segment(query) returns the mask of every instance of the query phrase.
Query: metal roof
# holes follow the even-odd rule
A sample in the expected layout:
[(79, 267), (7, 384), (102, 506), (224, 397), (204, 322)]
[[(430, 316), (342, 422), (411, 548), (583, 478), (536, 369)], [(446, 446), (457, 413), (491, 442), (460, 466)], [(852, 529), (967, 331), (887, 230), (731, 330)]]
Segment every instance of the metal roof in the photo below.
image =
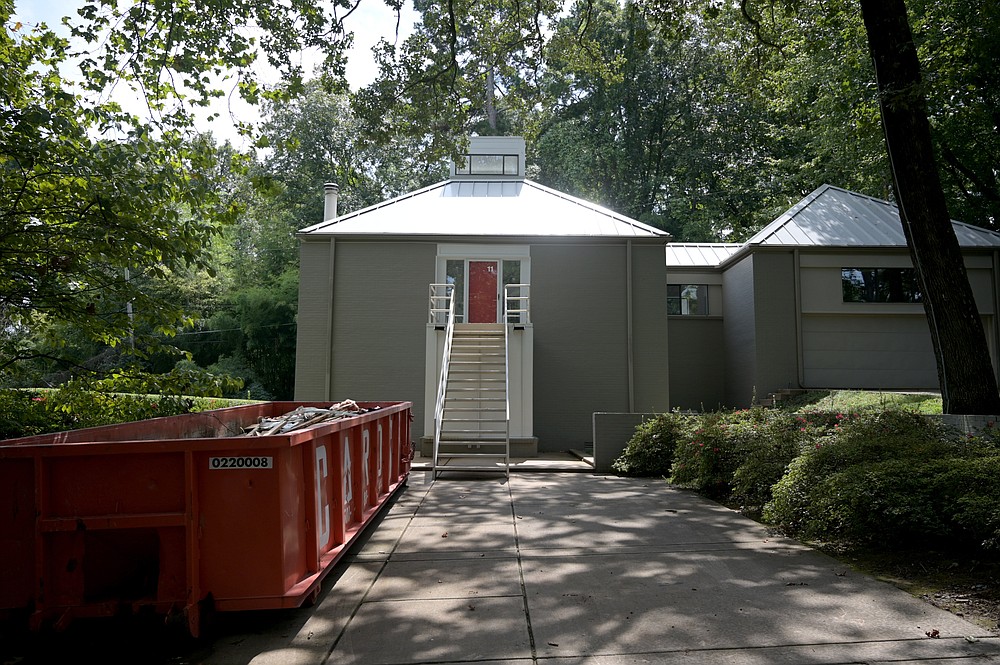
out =
[(341, 217), (308, 227), (299, 233), (311, 235), (460, 236), (546, 236), (670, 238), (668, 233), (602, 207), (548, 188), (528, 180), (506, 181), (464, 181), (448, 180), (386, 201)]
[(744, 245), (729, 243), (671, 243), (666, 246), (666, 267), (712, 267), (717, 266), (727, 259)]
[[(889, 202), (827, 185), (822, 185), (747, 241), (747, 245), (758, 246), (868, 247), (906, 247), (906, 242), (897, 207)], [(1000, 234), (984, 229), (952, 221), (961, 247), (1000, 247)]]

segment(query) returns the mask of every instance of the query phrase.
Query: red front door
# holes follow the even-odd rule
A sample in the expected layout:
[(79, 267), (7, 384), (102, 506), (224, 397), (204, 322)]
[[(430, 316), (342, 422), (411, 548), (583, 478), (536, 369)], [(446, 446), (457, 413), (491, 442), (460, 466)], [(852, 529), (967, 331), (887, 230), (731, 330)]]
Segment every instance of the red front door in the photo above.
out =
[(467, 323), (497, 323), (498, 287), (498, 278), (499, 266), (497, 261), (472, 261), (468, 262), (469, 282), (468, 309)]

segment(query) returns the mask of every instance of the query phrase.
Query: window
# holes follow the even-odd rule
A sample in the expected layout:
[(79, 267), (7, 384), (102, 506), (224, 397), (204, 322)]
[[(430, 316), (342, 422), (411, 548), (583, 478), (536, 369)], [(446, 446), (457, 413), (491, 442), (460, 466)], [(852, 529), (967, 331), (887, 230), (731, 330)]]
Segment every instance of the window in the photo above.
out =
[(669, 315), (709, 315), (708, 287), (704, 285), (682, 284), (684, 285), (668, 285), (667, 302)]
[[(521, 261), (504, 259), (502, 263), (502, 274), (503, 286), (514, 284), (521, 284)], [(521, 310), (527, 306), (527, 302), (522, 298), (528, 298), (528, 290), (524, 287), (515, 287), (508, 290), (505, 287), (503, 295), (511, 297), (510, 310)], [(525, 323), (528, 316), (525, 312), (506, 313), (506, 323)], [(504, 307), (508, 304), (505, 299)]]
[(454, 285), (453, 297), (455, 300), (455, 318), (458, 323), (464, 321), (465, 279), (465, 260), (446, 260), (446, 283)]
[(519, 162), (518, 155), (488, 154), (477, 154), (475, 155), (466, 155), (455, 163), (455, 172), (459, 175), (519, 175)]
[(915, 270), (911, 268), (845, 268), (842, 271), (843, 302), (884, 303), (922, 303), (922, 295)]

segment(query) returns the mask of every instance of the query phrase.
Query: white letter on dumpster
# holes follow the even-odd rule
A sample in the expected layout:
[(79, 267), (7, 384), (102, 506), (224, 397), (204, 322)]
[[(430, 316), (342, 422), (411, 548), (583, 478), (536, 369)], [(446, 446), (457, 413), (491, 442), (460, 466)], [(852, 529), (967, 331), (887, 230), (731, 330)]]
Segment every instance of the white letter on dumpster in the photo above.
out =
[(378, 494), (381, 494), (383, 486), (383, 433), (382, 422), (377, 422), (377, 445), (378, 449), (377, 462), (376, 485)]
[(344, 440), (344, 460), (343, 471), (344, 493), (344, 503), (343, 507), (344, 513), (344, 522), (345, 526), (353, 521), (353, 515), (352, 502), (353, 498), (350, 441), (349, 436), (345, 435)]
[(370, 432), (367, 428), (362, 431), (362, 477), (363, 481), (362, 488), (362, 505), (366, 507), (369, 505), (369, 495), (370, 466), (369, 462), (370, 456)]
[(318, 546), (322, 549), (328, 542), (330, 535), (330, 512), (329, 499), (327, 491), (327, 479), (329, 472), (329, 468), (326, 446), (317, 446), (315, 451), (316, 461), (316, 490), (318, 529)]

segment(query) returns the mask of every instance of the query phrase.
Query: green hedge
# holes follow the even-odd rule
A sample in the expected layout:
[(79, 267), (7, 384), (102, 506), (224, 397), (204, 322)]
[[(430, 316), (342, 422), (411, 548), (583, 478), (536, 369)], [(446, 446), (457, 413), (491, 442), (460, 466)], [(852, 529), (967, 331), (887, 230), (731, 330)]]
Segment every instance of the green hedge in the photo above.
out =
[(671, 483), (697, 491), (798, 537), (829, 542), (904, 545), (933, 542), (995, 550), (1000, 547), (1000, 437), (990, 430), (979, 436), (964, 436), (912, 411), (901, 409), (869, 409), (859, 413), (793, 413), (756, 407), (738, 411), (697, 414), (667, 414), (641, 424), (614, 468), (625, 475), (661, 475)]
[(49, 389), (26, 390), (0, 389), (0, 440), (141, 420), (252, 403), (252, 400), (237, 400), (217, 398), (93, 392), (81, 390)]
[(966, 438), (912, 412), (888, 410), (853, 415), (806, 447), (775, 486), (773, 499), (765, 507), (763, 518), (787, 532), (810, 539), (871, 544), (888, 541), (901, 546), (921, 542), (936, 541), (942, 544), (965, 544), (987, 548), (996, 548), (1000, 521), (1000, 450), (991, 437)]

